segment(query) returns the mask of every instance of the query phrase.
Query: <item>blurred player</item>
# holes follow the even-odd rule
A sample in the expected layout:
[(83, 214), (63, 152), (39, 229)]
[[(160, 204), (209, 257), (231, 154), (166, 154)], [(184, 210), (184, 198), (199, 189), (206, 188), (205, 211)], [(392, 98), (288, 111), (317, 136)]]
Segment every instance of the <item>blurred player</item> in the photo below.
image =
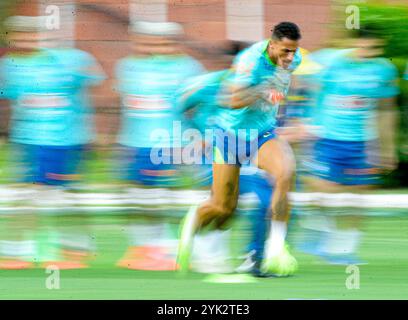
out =
[[(200, 63), (183, 52), (179, 39), (184, 32), (179, 24), (171, 23), (138, 22), (131, 26), (131, 39), (133, 54), (119, 61), (116, 67), (116, 88), (120, 95), (122, 110), (122, 121), (118, 139), (121, 148), (124, 162), (123, 169), (126, 180), (133, 184), (149, 188), (173, 188), (188, 187), (190, 179), (185, 173), (177, 155), (181, 155), (182, 145), (172, 133), (178, 128), (182, 132), (188, 126), (182, 114), (176, 107), (175, 94), (181, 83), (190, 77), (200, 74), (204, 70)], [(175, 257), (170, 246), (178, 240), (170, 238), (168, 226), (161, 217), (151, 215), (145, 223), (134, 221), (137, 217), (129, 217), (132, 221), (129, 226), (129, 247), (124, 257), (118, 262), (118, 266), (132, 269), (155, 270), (175, 270)]]
[[(322, 192), (362, 192), (371, 188), (380, 183), (381, 167), (386, 166), (386, 161), (381, 161), (379, 150), (383, 144), (392, 145), (392, 141), (383, 141), (384, 133), (379, 131), (377, 124), (378, 111), (382, 109), (387, 110), (395, 105), (394, 97), (399, 93), (396, 84), (397, 74), (394, 66), (387, 60), (380, 57), (383, 52), (383, 40), (379, 39), (373, 30), (363, 28), (356, 31), (352, 49), (335, 52), (331, 59), (324, 55), (317, 53), (312, 55), (317, 62), (325, 66), (318, 78), (319, 84), (316, 100), (316, 111), (313, 116), (315, 124), (320, 128), (316, 133), (318, 138), (312, 150), (311, 157), (305, 164), (311, 175), (304, 178), (308, 190)], [(361, 238), (361, 217), (355, 212), (348, 213), (337, 208), (335, 214), (337, 218), (325, 217), (324, 224), (322, 220), (312, 223), (308, 228), (323, 231), (326, 236), (315, 241), (315, 247), (307, 249), (320, 255), (330, 262), (336, 264), (357, 264), (362, 262), (356, 255)], [(322, 211), (314, 215), (322, 216)], [(394, 130), (391, 124), (388, 130)]]
[[(295, 23), (283, 22), (274, 27), (271, 39), (257, 43), (241, 53), (235, 60), (232, 69), (223, 80), (217, 97), (222, 109), (217, 117), (217, 125), (219, 129), (214, 155), (212, 192), (210, 200), (200, 206), (191, 208), (185, 219), (180, 239), (179, 260), (181, 270), (187, 270), (189, 266), (190, 254), (193, 236), (199, 229), (213, 222), (216, 229), (222, 229), (233, 214), (237, 204), (239, 189), (239, 176), (240, 168), (251, 144), (255, 144), (255, 153), (248, 156), (255, 158), (256, 165), (274, 178), (275, 186), (270, 210), (275, 221), (271, 226), (264, 261), (262, 268), (264, 272), (272, 272), (278, 274), (292, 273), (297, 261), (290, 255), (285, 246), (286, 227), (289, 216), (289, 209), (287, 194), (290, 189), (294, 171), (294, 161), (289, 145), (276, 137), (274, 130), (276, 123), (276, 114), (279, 103), (286, 95), (290, 82), (290, 73), (300, 64), (301, 58), (298, 48), (300, 32)], [(240, 144), (246, 147), (239, 153), (236, 147)]]
[[(91, 56), (79, 50), (73, 50), (65, 57), (55, 50), (43, 49), (41, 44), (48, 36), (45, 17), (14, 16), (7, 19), (8, 39), (11, 47), (9, 52), (0, 62), (2, 80), (0, 85), (4, 96), (11, 101), (10, 139), (13, 159), (18, 159), (20, 182), (38, 185), (39, 198), (48, 198), (58, 203), (61, 195), (57, 188), (69, 188), (72, 182), (78, 181), (81, 161), (87, 146), (91, 141), (86, 113), (88, 107), (85, 95), (87, 87), (97, 84), (103, 79), (103, 75), (91, 72), (95, 63)], [(14, 247), (15, 259), (3, 259), (2, 266), (11, 268), (16, 260), (30, 260), (30, 266), (33, 259), (46, 265), (50, 263), (61, 268), (74, 268), (87, 266), (83, 258), (88, 256), (90, 248), (81, 241), (81, 237), (75, 231), (75, 235), (69, 234), (54, 239), (58, 247), (56, 254), (39, 249), (32, 242), (30, 258), (25, 258), (27, 249), (23, 249), (23, 241), (8, 242), (2, 256), (7, 257)]]

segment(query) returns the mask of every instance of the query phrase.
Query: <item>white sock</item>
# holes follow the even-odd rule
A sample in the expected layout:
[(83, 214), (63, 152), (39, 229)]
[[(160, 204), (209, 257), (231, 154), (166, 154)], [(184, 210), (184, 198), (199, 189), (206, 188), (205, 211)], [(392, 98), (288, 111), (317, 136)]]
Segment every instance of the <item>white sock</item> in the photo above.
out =
[(211, 257), (213, 253), (212, 251), (212, 247), (213, 231), (209, 231), (211, 232), (196, 234), (194, 237), (192, 254), (193, 258), (193, 260), (203, 260), (207, 259)]
[(350, 229), (342, 230), (336, 229), (328, 234), (328, 239), (323, 246), (323, 252), (327, 254), (350, 254), (356, 252), (358, 246), (360, 242), (361, 236), (361, 232), (356, 229)]
[(282, 221), (272, 221), (271, 224), (270, 232), (266, 245), (266, 250), (265, 255), (266, 259), (268, 259), (276, 256), (280, 254), (284, 248), (286, 235), (287, 231), (287, 223)]
[(227, 230), (215, 230), (212, 235), (212, 246), (214, 253), (214, 255), (228, 259), (230, 256), (229, 244), (231, 232), (228, 228)]
[(202, 234), (197, 234), (194, 239), (193, 254), (195, 259), (200, 260), (206, 259), (210, 259), (214, 257), (221, 257), (227, 259), (230, 257), (229, 243), (230, 237), (230, 230), (212, 230)]

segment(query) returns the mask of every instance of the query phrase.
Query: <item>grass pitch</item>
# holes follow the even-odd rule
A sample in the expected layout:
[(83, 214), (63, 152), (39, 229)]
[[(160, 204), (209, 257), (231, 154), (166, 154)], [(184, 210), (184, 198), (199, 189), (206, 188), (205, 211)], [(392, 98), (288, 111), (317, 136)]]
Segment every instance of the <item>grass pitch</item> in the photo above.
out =
[[(364, 240), (360, 250), (361, 257), (369, 263), (359, 267), (360, 289), (347, 289), (346, 281), (350, 274), (346, 273), (346, 267), (329, 265), (315, 257), (302, 254), (292, 249), (299, 262), (299, 271), (295, 276), (288, 278), (279, 278), (257, 279), (252, 283), (210, 283), (205, 281), (206, 275), (191, 273), (184, 277), (172, 272), (148, 272), (117, 269), (114, 265), (126, 248), (126, 239), (123, 226), (119, 223), (111, 223), (114, 219), (110, 217), (99, 217), (91, 227), (97, 241), (98, 253), (90, 269), (60, 271), (60, 289), (46, 289), (46, 280), (49, 275), (42, 269), (10, 271), (0, 271), (0, 299), (200, 299), (369, 299), (408, 299), (408, 220), (402, 217), (368, 217), (364, 229)], [(104, 223), (100, 221), (110, 219)], [(296, 233), (296, 229), (290, 231)]]

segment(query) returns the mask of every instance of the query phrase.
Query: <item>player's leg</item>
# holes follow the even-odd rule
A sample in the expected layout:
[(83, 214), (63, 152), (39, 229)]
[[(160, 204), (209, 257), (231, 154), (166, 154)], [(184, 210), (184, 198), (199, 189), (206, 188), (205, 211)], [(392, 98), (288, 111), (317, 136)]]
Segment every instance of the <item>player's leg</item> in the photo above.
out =
[(213, 181), (211, 191), (211, 198), (200, 206), (197, 210), (197, 219), (196, 228), (204, 227), (211, 222), (215, 220), (216, 228), (221, 228), (225, 224), (235, 211), (237, 204), (239, 192), (239, 174), (240, 168), (235, 165), (213, 163)]
[(37, 165), (37, 147), (23, 144), (16, 144), (12, 143), (9, 148), (10, 152), (8, 156), (8, 165), (10, 166), (14, 182), (13, 189), (16, 195), (13, 204), (13, 210), (7, 215), (1, 216), (0, 243), (0, 269), (23, 269), (33, 267), (37, 248), (37, 244), (35, 238), (35, 233), (37, 225), (37, 217), (34, 211), (19, 210), (20, 208), (31, 204), (27, 201), (33, 200), (30, 194), (28, 199), (21, 191), (25, 191), (32, 186), (35, 181)]
[[(373, 165), (367, 159), (365, 142), (348, 142), (322, 139), (316, 142), (314, 159), (308, 165), (311, 174), (303, 179), (308, 192), (322, 192), (334, 194), (349, 193), (359, 193), (373, 188), (376, 181), (378, 182)], [(318, 211), (312, 217), (313, 221), (306, 226), (313, 234), (318, 235), (318, 247), (312, 252), (318, 254), (331, 263), (339, 263), (344, 264), (361, 262), (355, 255), (361, 239), (361, 233), (360, 228), (362, 217), (349, 209), (345, 210), (343, 207), (329, 208), (320, 207)]]
[[(224, 230), (205, 228), (194, 235), (191, 263), (191, 271), (202, 273), (214, 273), (225, 274), (233, 272), (234, 270), (232, 263), (230, 248), (230, 241), (231, 231), (228, 227)], [(190, 171), (191, 175), (194, 175), (194, 186), (200, 188), (210, 189), (212, 184), (212, 156), (208, 150), (207, 154), (204, 154), (202, 164), (192, 167)]]
[[(167, 218), (157, 212), (153, 211), (146, 217), (141, 217), (132, 212), (127, 215), (126, 227), (128, 236), (128, 248), (116, 265), (123, 268), (138, 270), (145, 270), (158, 271), (175, 270), (176, 266), (175, 259), (176, 247), (176, 238), (172, 234), (171, 226)], [(121, 146), (120, 155), (120, 168), (122, 171), (123, 182), (127, 183), (126, 187), (128, 192), (138, 192), (139, 187), (145, 189), (149, 192), (154, 192), (154, 188), (169, 188), (176, 187), (178, 182), (175, 176), (179, 176), (179, 169), (176, 165), (168, 164), (154, 164), (150, 159), (152, 148), (138, 148), (127, 146)], [(163, 149), (163, 152), (170, 157), (171, 153), (171, 149)], [(167, 212), (169, 216), (173, 213)]]
[(254, 173), (249, 175), (245, 174), (241, 174), (240, 179), (240, 194), (251, 193), (255, 193), (258, 199), (257, 207), (250, 211), (250, 227), (251, 239), (246, 249), (245, 261), (237, 268), (237, 272), (250, 272), (256, 275), (261, 275), (260, 266), (263, 259), (265, 243), (266, 238), (270, 223), (270, 216), (269, 211), (273, 188), (271, 180), (266, 178), (265, 174), (258, 173)]
[[(357, 257), (356, 253), (362, 237), (361, 228), (363, 217), (356, 212), (354, 213), (349, 209), (341, 207), (325, 207), (321, 206), (311, 210), (311, 216), (305, 221), (303, 221), (303, 227), (306, 228), (309, 241), (315, 241), (308, 248), (314, 249), (304, 253), (309, 253), (321, 256), (328, 262), (334, 264), (362, 264), (363, 262)], [(309, 192), (321, 192), (334, 194), (349, 193), (359, 193), (370, 189), (371, 186), (349, 186), (340, 184), (315, 177), (309, 177), (305, 179), (305, 184)]]
[(285, 245), (285, 239), (287, 231), (287, 225), (290, 215), (290, 210), (288, 198), (288, 194), (291, 188), (295, 171), (295, 163), (293, 153), (289, 145), (284, 141), (277, 139), (272, 139), (264, 143), (259, 150), (257, 157), (257, 164), (259, 168), (264, 170), (274, 178), (274, 191), (272, 196), (270, 210), (272, 214), (272, 219), (269, 236), (266, 245), (263, 267), (262, 268), (264, 272), (270, 272), (279, 275), (289, 275), (294, 273), (297, 268), (297, 262), (289, 253)]
[[(66, 211), (62, 205), (56, 213), (61, 218), (49, 217), (44, 227), (39, 234), (41, 241), (38, 260), (45, 268), (49, 265), (55, 265), (62, 269), (71, 269), (84, 268), (88, 267), (89, 259), (93, 256), (95, 249), (95, 245), (92, 236), (92, 230), (90, 230), (89, 216), (80, 214), (72, 215), (70, 211)], [(41, 160), (42, 164), (43, 185), (39, 191), (42, 199), (52, 201), (61, 202), (75, 184), (80, 182), (80, 174), (87, 149), (86, 145), (77, 145), (75, 146), (51, 147), (43, 147)]]
[(198, 207), (192, 207), (187, 214), (183, 222), (180, 237), (178, 263), (181, 271), (187, 271), (189, 268), (190, 256), (194, 234), (201, 228), (213, 222), (216, 229), (222, 229), (234, 212), (237, 204), (239, 191), (239, 166), (227, 164), (213, 163), (213, 179), (210, 199)]

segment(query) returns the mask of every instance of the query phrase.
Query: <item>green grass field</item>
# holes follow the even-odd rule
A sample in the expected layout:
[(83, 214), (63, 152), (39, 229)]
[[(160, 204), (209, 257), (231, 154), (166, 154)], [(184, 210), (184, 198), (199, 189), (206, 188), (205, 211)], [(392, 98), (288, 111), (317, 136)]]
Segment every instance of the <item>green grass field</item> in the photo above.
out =
[[(408, 299), (408, 220), (400, 217), (372, 217), (367, 219), (364, 229), (364, 240), (360, 250), (361, 256), (370, 264), (360, 266), (360, 289), (346, 289), (346, 278), (351, 275), (346, 273), (346, 267), (328, 265), (317, 258), (293, 251), (298, 259), (300, 267), (296, 276), (288, 278), (278, 278), (258, 279), (253, 283), (241, 283), (233, 284), (204, 282), (205, 275), (192, 273), (184, 277), (174, 272), (147, 272), (117, 269), (114, 264), (122, 255), (126, 247), (126, 240), (123, 226), (118, 218), (100, 217), (91, 222), (92, 232), (95, 236), (98, 248), (98, 253), (90, 269), (60, 271), (60, 289), (51, 290), (46, 288), (46, 279), (49, 275), (42, 269), (11, 271), (0, 271), (0, 299)], [(295, 228), (291, 233), (297, 233)]]

